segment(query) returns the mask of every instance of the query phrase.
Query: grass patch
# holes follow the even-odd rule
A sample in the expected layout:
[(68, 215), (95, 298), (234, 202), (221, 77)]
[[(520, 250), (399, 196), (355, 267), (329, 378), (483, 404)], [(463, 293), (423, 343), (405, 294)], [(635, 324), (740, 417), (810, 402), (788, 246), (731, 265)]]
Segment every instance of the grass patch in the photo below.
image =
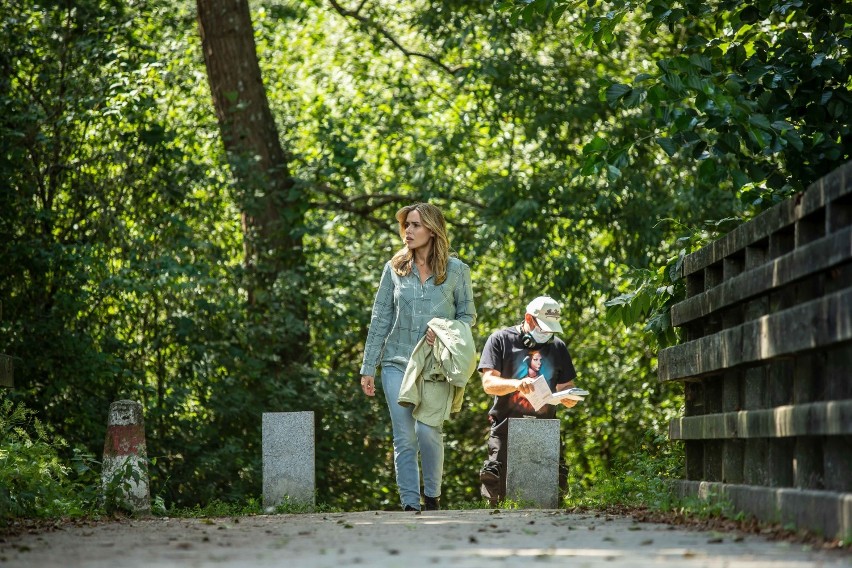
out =
[(640, 449), (627, 461), (619, 464), (593, 484), (572, 486), (564, 501), (566, 508), (583, 508), (603, 510), (612, 509), (642, 509), (659, 513), (675, 513), (700, 519), (720, 519), (742, 520), (743, 514), (735, 510), (729, 501), (716, 497), (706, 500), (695, 497), (679, 497), (674, 494), (672, 484), (675, 480), (681, 479), (684, 468), (685, 458), (682, 444), (671, 444), (665, 435), (649, 432), (643, 437)]
[(505, 510), (536, 509), (540, 507), (533, 502), (520, 500), (506, 499), (500, 501), (495, 505), (491, 505), (487, 499), (483, 498), (477, 500), (465, 501), (451, 504), (449, 509), (456, 510), (479, 510), (483, 509), (496, 510)]
[(472, 510), (485, 509), (490, 508), (489, 504), (487, 500), (483, 498), (475, 500), (460, 501), (452, 503), (449, 508), (456, 510)]
[(311, 505), (305, 503), (293, 502), (288, 499), (273, 507), (263, 507), (260, 499), (250, 498), (247, 502), (229, 503), (219, 500), (214, 500), (203, 506), (199, 505), (189, 508), (174, 508), (168, 511), (169, 516), (180, 518), (198, 518), (246, 516), (268, 514), (297, 514), (320, 513), (334, 513), (343, 511), (324, 504)]
[(565, 497), (564, 504), (567, 508), (579, 507), (583, 508), (606, 509), (612, 507), (645, 507), (655, 510), (668, 510), (681, 505), (680, 500), (675, 499), (671, 492), (670, 482), (681, 477), (684, 465), (683, 449), (678, 445), (670, 444), (665, 436), (649, 432), (644, 437), (641, 446), (629, 461), (617, 465), (593, 484), (577, 484), (569, 487), (569, 494)]

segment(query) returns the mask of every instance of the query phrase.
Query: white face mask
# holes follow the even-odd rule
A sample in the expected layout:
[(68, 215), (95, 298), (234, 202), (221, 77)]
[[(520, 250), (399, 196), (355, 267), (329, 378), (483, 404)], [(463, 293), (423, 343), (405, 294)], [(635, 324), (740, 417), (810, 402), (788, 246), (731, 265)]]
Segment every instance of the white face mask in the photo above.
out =
[(530, 333), (534, 341), (539, 344), (544, 344), (548, 342), (553, 337), (554, 333), (550, 332), (545, 332), (535, 327)]

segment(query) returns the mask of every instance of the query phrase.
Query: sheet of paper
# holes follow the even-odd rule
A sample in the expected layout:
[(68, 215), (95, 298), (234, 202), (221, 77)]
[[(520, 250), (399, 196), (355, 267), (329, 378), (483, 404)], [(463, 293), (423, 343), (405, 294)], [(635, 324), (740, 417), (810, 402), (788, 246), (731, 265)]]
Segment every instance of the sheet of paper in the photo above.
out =
[(546, 404), (548, 404), (552, 396), (550, 388), (544, 376), (542, 375), (534, 380), (532, 384), (533, 390), (530, 392), (525, 394), (535, 410), (537, 411)]

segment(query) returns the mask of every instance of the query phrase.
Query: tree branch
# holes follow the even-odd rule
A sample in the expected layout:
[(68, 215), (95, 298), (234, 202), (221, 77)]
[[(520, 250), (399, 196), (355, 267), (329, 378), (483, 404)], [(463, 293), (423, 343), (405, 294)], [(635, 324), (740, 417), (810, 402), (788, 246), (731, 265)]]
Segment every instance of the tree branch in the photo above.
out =
[(424, 59), (449, 74), (454, 76), (466, 68), (462, 66), (453, 68), (449, 67), (434, 56), (425, 53), (412, 51), (403, 46), (394, 36), (378, 23), (360, 13), (366, 3), (366, 0), (362, 1), (356, 10), (350, 10), (343, 8), (337, 0), (328, 0), (334, 10), (344, 17), (352, 18), (360, 22), (362, 26), (373, 30), (383, 37), (388, 41), (408, 58), (418, 57)]
[[(326, 196), (334, 199), (324, 203), (314, 203), (318, 208), (336, 211), (343, 211), (355, 215), (384, 230), (389, 230), (387, 220), (378, 219), (373, 213), (379, 208), (395, 201), (403, 201), (407, 199), (403, 196), (399, 196), (383, 195), (379, 203), (370, 203), (371, 195), (358, 196), (351, 198), (347, 196), (342, 192), (334, 189), (326, 184), (315, 184), (314, 188)], [(366, 200), (369, 202), (363, 205), (358, 205), (357, 202)]]
[[(331, 198), (326, 202), (318, 202), (314, 205), (320, 209), (335, 211), (342, 211), (353, 214), (378, 227), (396, 234), (396, 227), (389, 227), (387, 219), (378, 218), (373, 213), (383, 207), (396, 203), (400, 206), (412, 203), (412, 196), (397, 194), (370, 194), (354, 196), (348, 196), (324, 183), (313, 186), (320, 193)], [(486, 206), (476, 200), (462, 197), (445, 195), (437, 195), (436, 197), (442, 200), (463, 203), (475, 209), (484, 210)]]

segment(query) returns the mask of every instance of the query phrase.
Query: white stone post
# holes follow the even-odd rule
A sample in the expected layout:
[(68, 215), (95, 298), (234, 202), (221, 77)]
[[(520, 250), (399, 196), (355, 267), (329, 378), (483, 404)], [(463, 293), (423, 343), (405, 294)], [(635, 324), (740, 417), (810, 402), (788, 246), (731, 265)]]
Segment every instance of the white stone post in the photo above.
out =
[(262, 413), (263, 507), (277, 506), (285, 501), (296, 504), (315, 505), (315, 444), (314, 413), (310, 411), (303, 412), (286, 412)]
[(558, 479), (560, 448), (560, 421), (556, 419), (510, 418), (508, 426), (507, 452), (506, 497), (522, 504), (530, 504), (542, 508), (557, 508), (559, 504), (559, 483)]

